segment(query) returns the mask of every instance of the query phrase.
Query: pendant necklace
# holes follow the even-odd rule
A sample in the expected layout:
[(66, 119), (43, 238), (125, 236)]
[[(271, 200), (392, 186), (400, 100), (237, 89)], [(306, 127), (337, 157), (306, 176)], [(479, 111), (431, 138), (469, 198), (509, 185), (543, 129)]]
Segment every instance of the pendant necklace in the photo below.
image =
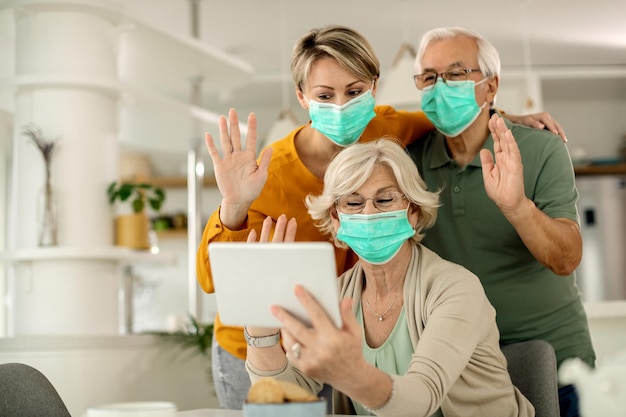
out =
[(385, 311), (385, 312), (381, 314), (377, 313), (374, 309), (370, 304), (367, 298), (367, 296), (364, 297), (366, 305), (371, 311), (373, 313), (378, 317), (378, 321), (383, 321), (384, 317), (391, 309), (395, 304), (399, 298), (399, 296), (402, 292), (403, 291), (399, 291), (393, 301), (388, 307)]

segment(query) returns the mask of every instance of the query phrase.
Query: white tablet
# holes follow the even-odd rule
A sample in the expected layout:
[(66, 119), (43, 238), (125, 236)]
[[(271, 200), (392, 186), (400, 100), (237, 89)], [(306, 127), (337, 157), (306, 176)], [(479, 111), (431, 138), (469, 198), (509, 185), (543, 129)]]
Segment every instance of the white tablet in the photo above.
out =
[(280, 323), (270, 312), (270, 305), (280, 305), (305, 322), (310, 324), (306, 312), (294, 295), (294, 286), (299, 283), (315, 296), (337, 326), (341, 325), (338, 285), (333, 245), (327, 242), (256, 243), (236, 242), (213, 242), (208, 245), (210, 263), (220, 320), (227, 325), (266, 327), (280, 327)]

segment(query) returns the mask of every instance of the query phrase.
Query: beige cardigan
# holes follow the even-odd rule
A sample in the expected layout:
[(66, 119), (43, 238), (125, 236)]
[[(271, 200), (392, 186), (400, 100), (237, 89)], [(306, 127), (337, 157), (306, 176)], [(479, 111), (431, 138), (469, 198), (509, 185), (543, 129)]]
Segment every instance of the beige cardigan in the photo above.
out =
[[(394, 385), (392, 395), (386, 404), (373, 412), (380, 417), (431, 416), (440, 406), (445, 417), (530, 417), (534, 416), (534, 407), (512, 384), (506, 368), (506, 361), (499, 347), (499, 334), (495, 320), (495, 311), (487, 299), (479, 279), (465, 268), (444, 260), (422, 245), (414, 245), (411, 262), (406, 275), (404, 290), (404, 303), (409, 333), (414, 346), (414, 353), (407, 372), (403, 375), (392, 375)], [(255, 369), (246, 364), (252, 381), (264, 376), (271, 376), (296, 382), (314, 392), (319, 392), (322, 386), (319, 382), (307, 377), (290, 364), (283, 370), (266, 372)], [(352, 297), (355, 313), (361, 300), (363, 273), (360, 262), (340, 276), (341, 298)], [(336, 390), (333, 394), (333, 412), (339, 414), (355, 414), (349, 399)]]

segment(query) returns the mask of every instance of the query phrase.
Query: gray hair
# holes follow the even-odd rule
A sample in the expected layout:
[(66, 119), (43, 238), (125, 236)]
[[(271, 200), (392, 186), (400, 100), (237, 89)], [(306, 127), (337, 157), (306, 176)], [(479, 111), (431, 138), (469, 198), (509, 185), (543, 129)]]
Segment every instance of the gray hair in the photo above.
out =
[(421, 74), (423, 71), (421, 63), (424, 53), (429, 44), (433, 42), (459, 37), (467, 37), (474, 40), (478, 47), (478, 64), (481, 71), (485, 77), (500, 76), (501, 64), (498, 52), (493, 45), (478, 33), (472, 30), (459, 27), (441, 27), (430, 30), (422, 36), (416, 58), (415, 67), (417, 74)]
[(395, 140), (391, 138), (384, 137), (370, 142), (354, 144), (340, 151), (329, 164), (324, 177), (324, 188), (322, 194), (318, 196), (308, 195), (306, 199), (309, 214), (315, 220), (320, 231), (331, 235), (338, 247), (346, 247), (344, 243), (337, 240), (331, 217), (330, 210), (340, 196), (353, 194), (371, 175), (375, 167), (380, 165), (388, 167), (396, 179), (399, 189), (413, 205), (419, 207), (419, 216), (415, 228), (416, 232), (412, 239), (416, 242), (422, 241), (424, 230), (433, 226), (437, 216), (437, 209), (440, 205), (438, 192), (429, 192), (412, 159), (403, 146)]

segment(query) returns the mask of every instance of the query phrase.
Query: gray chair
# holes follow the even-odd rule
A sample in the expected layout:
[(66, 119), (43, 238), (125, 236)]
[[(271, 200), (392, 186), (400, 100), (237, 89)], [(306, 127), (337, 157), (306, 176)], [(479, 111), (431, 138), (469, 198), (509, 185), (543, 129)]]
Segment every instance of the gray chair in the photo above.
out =
[(62, 399), (52, 384), (40, 371), (28, 365), (19, 363), (0, 364), (0, 417), (71, 417)]
[(553, 348), (548, 342), (541, 340), (532, 340), (506, 345), (502, 345), (501, 349), (507, 359), (509, 372), (512, 382), (533, 405), (536, 411), (536, 417), (559, 417), (558, 379), (556, 358)]

